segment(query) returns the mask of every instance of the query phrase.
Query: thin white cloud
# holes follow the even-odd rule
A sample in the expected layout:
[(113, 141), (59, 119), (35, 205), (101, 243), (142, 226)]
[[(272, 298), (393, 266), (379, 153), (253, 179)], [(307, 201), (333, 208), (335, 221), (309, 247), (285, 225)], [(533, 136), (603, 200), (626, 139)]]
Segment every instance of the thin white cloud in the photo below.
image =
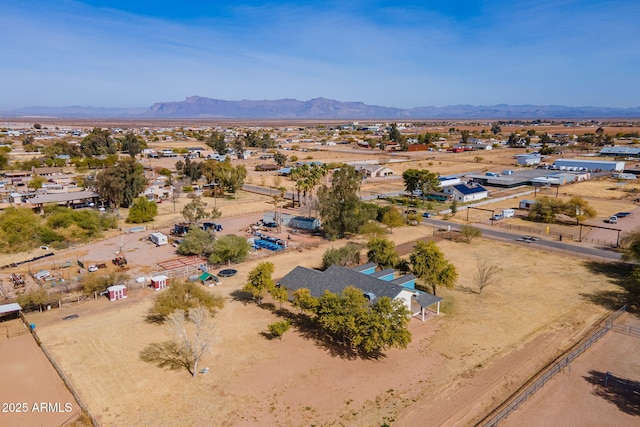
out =
[(0, 109), (35, 104), (61, 105), (144, 106), (160, 100), (178, 100), (192, 94), (227, 99), (308, 98), (323, 96), (343, 100), (402, 107), (459, 103), (548, 103), (632, 106), (640, 94), (637, 52), (640, 48), (640, 31), (633, 20), (640, 14), (640, 5), (630, 1), (607, 2), (558, 0), (507, 2), (477, 2), (471, 13), (459, 18), (453, 14), (427, 10), (423, 2), (368, 11), (363, 8), (374, 3), (364, 1), (320, 9), (307, 3), (291, 5), (234, 6), (223, 17), (210, 17), (179, 21), (147, 17), (106, 9), (97, 9), (69, 0), (31, 4), (10, 0), (0, 16), (4, 41), (0, 46), (0, 63), (4, 76), (0, 83)]

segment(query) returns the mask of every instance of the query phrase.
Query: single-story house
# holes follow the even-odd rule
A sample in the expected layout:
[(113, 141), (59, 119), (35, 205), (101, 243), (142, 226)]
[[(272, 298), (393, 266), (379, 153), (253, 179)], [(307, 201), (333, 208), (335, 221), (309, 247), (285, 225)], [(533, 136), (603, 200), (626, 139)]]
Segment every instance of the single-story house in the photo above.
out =
[(372, 303), (378, 298), (385, 296), (393, 300), (401, 300), (413, 316), (419, 316), (424, 322), (427, 308), (436, 305), (436, 314), (439, 314), (439, 310), (441, 298), (419, 290), (415, 289), (415, 277), (411, 274), (394, 278), (395, 270), (388, 270), (376, 271), (376, 264), (370, 263), (359, 267), (351, 268), (333, 265), (324, 271), (320, 271), (304, 267), (298, 266), (276, 283), (287, 290), (291, 299), (293, 291), (304, 288), (308, 289), (313, 297), (320, 297), (327, 291), (338, 294), (342, 292), (347, 286), (353, 286), (363, 291), (364, 296)]
[(34, 175), (39, 176), (46, 176), (65, 175), (63, 168), (59, 167), (32, 167), (32, 171)]
[(377, 177), (385, 177), (394, 175), (393, 170), (387, 167), (382, 165), (368, 164), (352, 164), (357, 171), (362, 173), (364, 177), (368, 178)]
[(255, 166), (255, 171), (276, 171), (280, 168), (279, 165), (275, 164), (259, 164)]
[(453, 195), (453, 199), (464, 203), (472, 201), (480, 200), (488, 197), (488, 192), (485, 188), (480, 185), (472, 183), (472, 184), (461, 183), (456, 185), (448, 186), (443, 189), (443, 192), (448, 194)]

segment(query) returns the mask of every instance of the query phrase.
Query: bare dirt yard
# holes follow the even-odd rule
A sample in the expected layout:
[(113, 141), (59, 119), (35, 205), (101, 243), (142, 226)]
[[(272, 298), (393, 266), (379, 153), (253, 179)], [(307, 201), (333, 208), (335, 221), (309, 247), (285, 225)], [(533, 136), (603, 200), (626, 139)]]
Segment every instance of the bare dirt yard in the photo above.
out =
[(627, 334), (624, 327), (634, 328), (640, 332), (640, 319), (627, 313), (616, 321), (618, 329), (609, 332), (561, 373), (557, 375), (506, 419), (503, 426), (546, 426), (560, 423), (564, 425), (597, 426), (611, 425), (620, 426), (628, 426), (637, 425), (640, 414), (640, 361), (634, 356), (640, 353), (640, 336)]
[(31, 335), (19, 319), (14, 319), (0, 322), (0, 376), (2, 383), (0, 390), (0, 425), (10, 426), (60, 425), (78, 415), (79, 406)]
[[(511, 243), (476, 238), (470, 244), (438, 239), (439, 245), (461, 274), (455, 289), (437, 291), (444, 298), (441, 315), (424, 322), (412, 318), (410, 328), (414, 338), (406, 350), (391, 349), (380, 360), (346, 358), (337, 348), (317, 340), (304, 330), (291, 329), (281, 340), (268, 340), (262, 335), (268, 324), (280, 319), (268, 307), (261, 307), (237, 297), (250, 269), (265, 258), (275, 263), (274, 279), (282, 277), (297, 265), (318, 267), (324, 250), (345, 244), (296, 235), (288, 252), (268, 255), (264, 252), (253, 254), (247, 262), (234, 266), (240, 273), (209, 290), (224, 295), (227, 304), (216, 316), (218, 338), (200, 366), (210, 368), (206, 374), (191, 378), (185, 370), (167, 370), (142, 361), (139, 353), (148, 345), (170, 339), (165, 327), (144, 320), (157, 292), (129, 280), (129, 298), (112, 303), (104, 298), (78, 303), (66, 301), (60, 309), (28, 314), (29, 321), (36, 324), (39, 335), (78, 390), (101, 425), (216, 425), (227, 426), (272, 425), (287, 426), (310, 425), (473, 425), (549, 361), (576, 341), (622, 297), (623, 291), (616, 280), (606, 275), (591, 261)], [(174, 203), (163, 202), (159, 207), (160, 215), (142, 234), (111, 231), (100, 241), (59, 251), (54, 257), (19, 267), (20, 274), (46, 267), (69, 279), (78, 274), (77, 268), (61, 269), (56, 266), (67, 261), (109, 262), (119, 248), (128, 256), (131, 278), (157, 273), (159, 262), (177, 257), (172, 246), (155, 247), (145, 238), (153, 229), (167, 232), (189, 199), (185, 197)], [(445, 175), (463, 170), (501, 170), (513, 164), (513, 150), (497, 150), (480, 154), (421, 153), (402, 156), (384, 155), (398, 176), (408, 167), (427, 168)], [(241, 234), (267, 210), (273, 210), (272, 198), (239, 191), (235, 198), (205, 199), (211, 208), (215, 203), (221, 210), (224, 233)], [(629, 196), (636, 184), (619, 185), (611, 181), (562, 187), (560, 197), (583, 196), (597, 208), (599, 222), (611, 212), (632, 210), (635, 206)], [(476, 259), (487, 258), (501, 267), (500, 280), (479, 294), (475, 283)], [(424, 226), (396, 228), (390, 237), (399, 245), (419, 239), (433, 238), (434, 229)], [(353, 155), (333, 150), (306, 152), (307, 160), (364, 160), (376, 157), (355, 149)], [(254, 184), (292, 187), (292, 180), (250, 171), (249, 178)], [(366, 185), (362, 191), (393, 191), (403, 187), (399, 177)], [(2, 256), (2, 265), (33, 254)], [(515, 218), (506, 222), (529, 227), (532, 223)], [(495, 207), (512, 207), (516, 200), (501, 202)], [(638, 212), (624, 226), (628, 227), (640, 220)], [(77, 313), (76, 319), (62, 321), (63, 317)], [(1, 273), (6, 286), (8, 271)], [(453, 220), (464, 221), (459, 213)]]
[[(619, 286), (584, 261), (567, 256), (542, 252), (511, 244), (477, 239), (470, 244), (442, 241), (438, 243), (461, 273), (457, 288), (438, 292), (444, 299), (442, 315), (423, 322), (413, 318), (410, 328), (414, 338), (406, 350), (390, 350), (379, 360), (342, 358), (336, 349), (296, 329), (289, 332), (280, 340), (267, 340), (260, 334), (277, 318), (273, 312), (233, 297), (258, 259), (238, 265), (239, 274), (211, 290), (227, 297), (226, 306), (216, 315), (218, 339), (200, 366), (211, 368), (208, 373), (192, 379), (185, 370), (169, 371), (141, 361), (139, 352), (148, 344), (169, 339), (166, 328), (144, 321), (155, 293), (148, 289), (132, 289), (128, 300), (113, 302), (101, 299), (78, 304), (65, 304), (62, 309), (28, 315), (31, 322), (37, 323), (39, 334), (78, 389), (80, 393), (102, 425), (331, 425), (416, 425), (465, 424), (478, 419), (557, 353), (566, 348), (607, 311), (590, 296), (601, 292), (620, 293)], [(326, 242), (316, 247), (308, 246), (268, 257), (276, 265), (275, 278), (281, 277), (297, 265), (317, 266), (325, 249), (343, 244)], [(474, 281), (477, 258), (490, 256), (502, 269), (500, 281), (478, 295)], [(434, 230), (423, 226), (399, 228), (391, 237), (398, 243), (432, 236)], [(470, 398), (463, 393), (478, 379), (482, 392)], [(60, 320), (70, 313), (80, 316), (70, 322)]]

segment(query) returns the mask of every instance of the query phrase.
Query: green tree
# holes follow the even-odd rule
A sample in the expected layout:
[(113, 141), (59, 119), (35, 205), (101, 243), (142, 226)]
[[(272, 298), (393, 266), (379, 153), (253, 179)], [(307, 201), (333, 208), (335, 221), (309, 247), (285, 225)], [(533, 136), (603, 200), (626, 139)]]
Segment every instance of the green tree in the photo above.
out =
[(411, 335), (408, 329), (409, 318), (407, 309), (401, 301), (393, 301), (387, 297), (381, 297), (372, 302), (368, 300), (360, 289), (349, 286), (339, 295), (326, 291), (324, 295), (319, 298), (316, 310), (318, 322), (329, 336), (346, 347), (367, 354), (377, 354), (391, 347), (405, 348), (411, 340)]
[(576, 219), (576, 224), (578, 224), (586, 219), (588, 219), (596, 217), (597, 213), (594, 208), (589, 205), (587, 201), (577, 196), (572, 198), (564, 204), (564, 213), (568, 216)]
[(245, 292), (251, 293), (258, 304), (261, 304), (263, 299), (266, 294), (274, 289), (275, 284), (272, 278), (272, 275), (274, 271), (274, 265), (270, 262), (261, 262), (252, 270), (249, 273), (247, 282), (243, 288), (244, 293)]
[(360, 244), (354, 243), (349, 243), (340, 248), (330, 248), (323, 254), (321, 270), (325, 270), (332, 265), (348, 266), (352, 265), (356, 265), (360, 263), (360, 254), (361, 248)]
[(493, 123), (491, 127), (491, 132), (495, 135), (501, 133), (501, 126), (497, 123)]
[(48, 294), (46, 290), (42, 288), (38, 287), (37, 289), (24, 294), (18, 295), (16, 302), (25, 310), (36, 309), (41, 309), (47, 303), (48, 299)]
[(458, 203), (455, 199), (451, 202), (450, 209), (452, 216), (454, 216), (457, 214), (458, 208)]
[(197, 226), (191, 226), (179, 245), (176, 251), (181, 255), (202, 255), (207, 257), (212, 253), (213, 249), (214, 237), (208, 232)]
[(117, 154), (117, 147), (115, 142), (111, 137), (110, 133), (107, 129), (95, 128), (81, 141), (80, 148), (84, 156), (90, 157), (113, 154)]
[(138, 197), (134, 202), (133, 206), (130, 208), (128, 216), (125, 222), (132, 223), (143, 223), (153, 221), (158, 212), (158, 207), (156, 202), (148, 200), (146, 197)]
[(369, 238), (370, 239), (376, 237), (383, 237), (386, 233), (386, 229), (376, 222), (370, 221), (359, 228), (359, 233)]
[(405, 224), (405, 219), (400, 212), (396, 207), (393, 207), (383, 214), (381, 222), (388, 227), (391, 232), (395, 227), (399, 227)]
[(540, 221), (546, 223), (556, 223), (556, 215), (563, 213), (565, 207), (563, 201), (559, 199), (553, 199), (546, 196), (537, 198), (537, 202), (531, 208), (528, 215), (529, 220)]
[(390, 128), (389, 135), (389, 139), (394, 142), (399, 142), (402, 137), (401, 133), (399, 131), (396, 123), (392, 123)]
[(467, 144), (470, 137), (470, 131), (468, 130), (462, 130), (461, 133), (461, 141), (463, 144)]
[(273, 299), (279, 302), (280, 306), (280, 308), (282, 308), (282, 304), (288, 299), (288, 293), (286, 288), (279, 286), (275, 285), (277, 286), (273, 286), (269, 291), (270, 296), (271, 295)]
[(43, 184), (46, 182), (45, 179), (39, 176), (35, 176), (31, 181), (27, 183), (28, 187), (32, 188), (33, 190), (37, 190), (41, 188), (42, 188)]
[(378, 267), (382, 269), (391, 268), (395, 268), (401, 259), (395, 249), (395, 244), (387, 239), (381, 238), (372, 238), (367, 244), (368, 253), (367, 253), (368, 261), (377, 264)]
[(212, 314), (224, 306), (224, 298), (217, 294), (210, 293), (203, 287), (197, 283), (193, 282), (176, 280), (172, 281), (171, 285), (157, 296), (152, 307), (149, 312), (149, 318), (162, 322), (172, 313), (178, 310), (181, 310), (187, 313), (191, 310), (201, 306), (206, 308)]
[(133, 132), (128, 132), (120, 142), (121, 146), (121, 150), (128, 153), (131, 158), (135, 158), (139, 154), (142, 152), (142, 148), (146, 147), (146, 143), (138, 138)]
[(111, 206), (117, 207), (121, 206), (125, 207), (129, 207), (133, 201), (144, 189), (146, 183), (143, 166), (130, 158), (119, 160), (113, 167), (98, 172), (96, 179), (96, 190), (104, 199), (108, 200)]
[(300, 310), (300, 312), (315, 312), (316, 308), (318, 304), (318, 299), (312, 296), (309, 289), (305, 288), (301, 288), (293, 292), (292, 305)]
[(210, 147), (214, 150), (221, 155), (227, 154), (228, 149), (228, 145), (225, 139), (225, 135), (223, 132), (213, 131), (206, 143)]
[(287, 156), (284, 154), (279, 152), (275, 152), (277, 153), (274, 153), (274, 160), (280, 167), (284, 167), (287, 161)]
[(408, 169), (403, 172), (403, 179), (405, 186), (405, 190), (410, 193), (419, 190), (422, 192), (423, 196), (431, 192), (440, 190), (440, 182), (438, 178), (439, 176), (437, 173), (426, 170)]
[(85, 295), (93, 296), (97, 293), (104, 291), (110, 286), (123, 283), (128, 279), (128, 275), (116, 272), (111, 272), (107, 274), (93, 273), (82, 276), (82, 290)]
[(246, 238), (232, 234), (221, 237), (213, 243), (212, 252), (208, 260), (213, 263), (240, 262), (244, 260), (248, 256), (251, 246)]
[[(443, 252), (437, 246), (433, 241), (423, 242), (425, 241), (418, 241), (410, 255), (410, 259), (413, 274), (424, 282), (426, 286), (431, 286), (433, 295), (436, 295), (436, 291), (438, 287), (452, 288), (457, 280), (458, 274), (454, 265), (445, 259)], [(424, 286), (418, 285), (416, 286), (424, 290)]]
[(207, 203), (203, 201), (200, 196), (197, 196), (192, 199), (192, 201), (185, 205), (182, 211), (182, 214), (185, 220), (198, 224), (200, 220), (209, 217), (209, 212), (206, 211)]
[(348, 234), (357, 233), (360, 227), (366, 223), (368, 219), (361, 208), (361, 203), (357, 194), (360, 188), (361, 177), (352, 166), (344, 166), (334, 173), (331, 182), (331, 188), (324, 185), (318, 190), (320, 213), (323, 220), (323, 227), (326, 233), (332, 237), (342, 238)]

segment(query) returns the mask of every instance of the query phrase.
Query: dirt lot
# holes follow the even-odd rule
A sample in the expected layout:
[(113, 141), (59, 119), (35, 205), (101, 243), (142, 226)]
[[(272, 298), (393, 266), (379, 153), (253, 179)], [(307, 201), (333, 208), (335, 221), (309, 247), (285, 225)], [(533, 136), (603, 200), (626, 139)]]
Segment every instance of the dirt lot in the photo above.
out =
[[(256, 260), (239, 266), (240, 273), (213, 290), (229, 297), (226, 307), (217, 315), (218, 341), (202, 365), (211, 368), (207, 374), (192, 380), (185, 371), (167, 371), (140, 361), (139, 353), (147, 344), (168, 339), (163, 327), (143, 321), (154, 291), (133, 289), (128, 300), (110, 303), (106, 299), (64, 306), (61, 310), (32, 314), (29, 321), (36, 322), (42, 338), (69, 374), (82, 395), (103, 425), (141, 424), (172, 425), (178, 417), (185, 424), (252, 425), (351, 424), (378, 425), (399, 418), (398, 425), (424, 425), (423, 414), (436, 407), (443, 421), (456, 419), (456, 409), (462, 407), (456, 397), (465, 390), (460, 387), (515, 350), (527, 347), (526, 365), (516, 363), (507, 382), (498, 381), (466, 415), (472, 419), (510, 392), (522, 378), (538, 369), (545, 359), (565, 347), (605, 311), (601, 306), (591, 304), (585, 296), (598, 291), (618, 291), (608, 279), (591, 271), (583, 261), (512, 245), (475, 239), (470, 245), (442, 240), (439, 244), (461, 272), (458, 288), (440, 292), (444, 298), (443, 315), (425, 322), (411, 321), (413, 340), (407, 350), (391, 350), (381, 360), (354, 360), (338, 357), (327, 347), (292, 330), (282, 340), (268, 341), (259, 335), (276, 317), (269, 311), (233, 299), (229, 295), (240, 287)], [(323, 250), (340, 243), (326, 243), (321, 246), (272, 256), (276, 269), (274, 277), (281, 277), (296, 265), (317, 266)], [(478, 295), (474, 289), (475, 259), (489, 254), (500, 261), (503, 272), (501, 281)], [(392, 235), (398, 243), (433, 234), (428, 227), (401, 228)], [(71, 312), (81, 316), (70, 323), (59, 320)], [(529, 348), (524, 343), (536, 341), (538, 345)]]
[[(48, 360), (39, 348), (31, 335), (25, 328), (19, 319), (0, 322), (0, 376), (2, 383), (0, 390), (0, 425), (11, 426), (60, 425), (78, 414), (79, 406)], [(5, 334), (10, 330), (10, 338)]]
[[(112, 303), (103, 298), (78, 304), (69, 302), (59, 309), (29, 315), (41, 336), (102, 425), (280, 425), (285, 426), (310, 425), (425, 425), (425, 413), (430, 425), (467, 425), (477, 420), (559, 352), (568, 347), (606, 311), (592, 295), (621, 292), (618, 286), (587, 262), (564, 255), (540, 251), (520, 245), (477, 239), (470, 244), (439, 240), (440, 246), (461, 274), (456, 289), (438, 291), (443, 298), (442, 315), (423, 323), (414, 319), (410, 327), (414, 339), (407, 350), (392, 350), (379, 360), (346, 359), (335, 354), (334, 349), (312, 339), (300, 331), (292, 330), (280, 340), (268, 341), (259, 334), (278, 318), (270, 311), (237, 300), (231, 295), (242, 286), (249, 270), (266, 254), (257, 254), (238, 267), (239, 275), (210, 290), (225, 295), (228, 304), (216, 315), (218, 340), (201, 365), (211, 370), (193, 381), (185, 371), (167, 371), (141, 361), (139, 355), (144, 346), (169, 339), (164, 327), (144, 322), (155, 292), (129, 282), (129, 299)], [(142, 235), (113, 232), (102, 241), (60, 252), (53, 258), (21, 268), (23, 272), (68, 260), (109, 261), (120, 245), (130, 260), (131, 276), (154, 274), (157, 262), (176, 257), (172, 246), (157, 247), (142, 239)], [(501, 169), (513, 163), (512, 151), (495, 150), (476, 163), (471, 154), (418, 153), (392, 165), (397, 174), (409, 167), (429, 168), (444, 175), (463, 170)], [(273, 206), (269, 197), (240, 192), (235, 199), (206, 199), (222, 209), (225, 232), (239, 233)], [(275, 263), (275, 278), (282, 277), (297, 265), (318, 266), (323, 252), (346, 242), (323, 242), (294, 235), (294, 249), (268, 257)], [(621, 187), (611, 183), (563, 187), (562, 197), (586, 194), (599, 212), (629, 210), (634, 206)], [(474, 282), (476, 259), (487, 256), (501, 265), (501, 280), (478, 295)], [(160, 205), (161, 216), (148, 228), (165, 231), (179, 217), (186, 198), (174, 205), (166, 202)], [(396, 229), (391, 237), (398, 244), (434, 235), (432, 228), (421, 226)], [(401, 179), (372, 184), (367, 190), (402, 188)], [(276, 184), (275, 177), (251, 173), (254, 184)], [(314, 160), (333, 159), (341, 152), (309, 152)], [(77, 320), (61, 321), (68, 314), (79, 314)], [(368, 158), (369, 153), (357, 153), (356, 158)], [(75, 275), (74, 270), (62, 270), (62, 274)]]
[[(640, 402), (638, 398), (640, 391), (640, 361), (632, 355), (640, 354), (640, 337), (627, 335), (620, 332), (610, 331), (560, 374), (558, 374), (539, 391), (506, 419), (503, 426), (546, 426), (561, 423), (565, 425), (598, 426), (608, 425), (625, 426), (637, 425), (640, 414)], [(640, 328), (639, 318), (628, 314), (618, 319), (617, 324)], [(607, 379), (607, 372), (611, 372), (622, 384), (614, 385), (614, 378)], [(628, 379), (631, 385), (624, 383)], [(635, 387), (635, 393), (631, 387)]]

